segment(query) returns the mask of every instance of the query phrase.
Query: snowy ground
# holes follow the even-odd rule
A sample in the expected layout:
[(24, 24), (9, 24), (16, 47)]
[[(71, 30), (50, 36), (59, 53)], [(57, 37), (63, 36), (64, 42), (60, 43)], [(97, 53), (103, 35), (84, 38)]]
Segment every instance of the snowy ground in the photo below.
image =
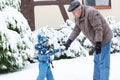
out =
[[(89, 56), (87, 57), (83, 57), (72, 59), (66, 59), (62, 60), (54, 61), (53, 62), (55, 68), (53, 69), (52, 69), (55, 79), (56, 80), (92, 80), (93, 72), (93, 56)], [(0, 74), (0, 80), (36, 80), (36, 78), (38, 74), (38, 63), (33, 63), (35, 64), (31, 64), (20, 71), (12, 73), (4, 74)], [(111, 67), (110, 76), (110, 80), (120, 80), (120, 54), (111, 54)]]

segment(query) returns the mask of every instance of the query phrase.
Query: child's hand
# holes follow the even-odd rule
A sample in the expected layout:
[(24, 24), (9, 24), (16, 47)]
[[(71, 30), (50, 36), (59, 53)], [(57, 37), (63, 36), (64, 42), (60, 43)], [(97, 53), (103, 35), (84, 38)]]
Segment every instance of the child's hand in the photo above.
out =
[(66, 47), (64, 46), (60, 46), (60, 47), (62, 50), (63, 51), (64, 51)]
[(41, 48), (41, 46), (38, 46), (38, 48)]

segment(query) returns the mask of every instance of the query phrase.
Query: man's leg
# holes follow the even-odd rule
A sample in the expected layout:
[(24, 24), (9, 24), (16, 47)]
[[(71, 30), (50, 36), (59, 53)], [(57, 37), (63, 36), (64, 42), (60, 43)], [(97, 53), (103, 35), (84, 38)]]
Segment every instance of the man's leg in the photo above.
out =
[(100, 76), (99, 63), (99, 55), (96, 55), (96, 53), (94, 53), (94, 69), (93, 80), (100, 80)]
[(101, 54), (96, 55), (95, 53), (94, 55), (94, 73), (93, 80), (109, 80), (109, 76), (110, 64), (110, 53), (111, 41), (109, 42), (105, 45), (102, 47), (102, 49)]
[(50, 66), (49, 66), (47, 70), (47, 80), (54, 80), (54, 79)]

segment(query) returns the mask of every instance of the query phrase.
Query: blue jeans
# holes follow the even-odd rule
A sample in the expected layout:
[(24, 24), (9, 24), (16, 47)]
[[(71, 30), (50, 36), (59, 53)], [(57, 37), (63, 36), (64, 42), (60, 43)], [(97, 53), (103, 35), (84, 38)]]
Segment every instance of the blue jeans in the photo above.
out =
[(111, 41), (109, 41), (106, 45), (102, 46), (101, 53), (97, 55), (96, 56), (96, 51), (94, 54), (94, 71), (93, 80), (109, 80), (109, 76), (110, 66), (110, 51), (111, 45)]

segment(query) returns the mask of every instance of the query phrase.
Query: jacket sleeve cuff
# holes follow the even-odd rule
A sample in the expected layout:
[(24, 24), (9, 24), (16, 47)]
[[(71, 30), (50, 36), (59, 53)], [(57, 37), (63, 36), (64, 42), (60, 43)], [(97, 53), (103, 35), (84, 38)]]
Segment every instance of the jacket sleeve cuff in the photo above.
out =
[(67, 41), (67, 45), (68, 43), (70, 46), (73, 41), (70, 39), (68, 39)]

